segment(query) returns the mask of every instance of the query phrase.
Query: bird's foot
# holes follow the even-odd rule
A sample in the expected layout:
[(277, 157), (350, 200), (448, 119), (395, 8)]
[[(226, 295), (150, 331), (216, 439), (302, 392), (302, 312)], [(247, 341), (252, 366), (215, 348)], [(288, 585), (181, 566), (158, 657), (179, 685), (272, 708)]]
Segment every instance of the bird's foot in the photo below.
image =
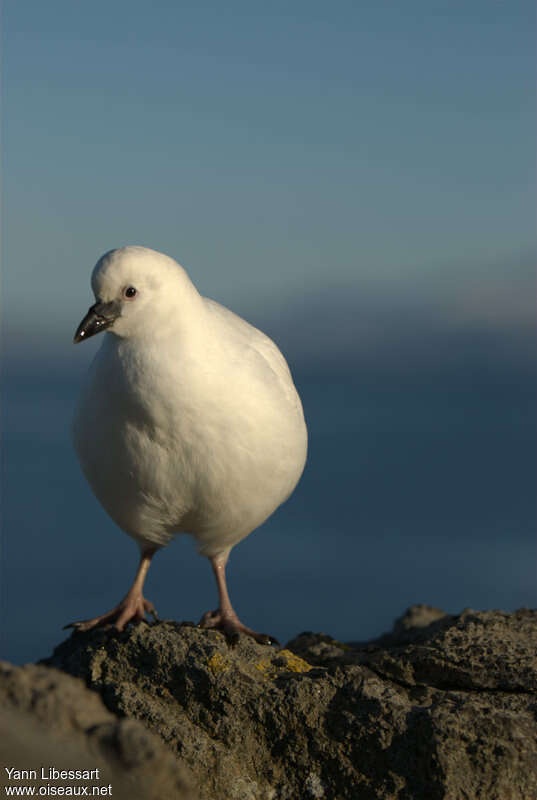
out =
[(274, 637), (267, 634), (258, 633), (246, 626), (240, 621), (235, 612), (227, 613), (219, 609), (205, 613), (198, 624), (198, 627), (212, 629), (216, 629), (222, 631), (229, 645), (233, 647), (239, 642), (240, 632), (252, 638), (260, 644), (270, 645), (274, 644), (279, 646), (278, 640)]
[(119, 631), (123, 631), (126, 625), (132, 621), (140, 621), (145, 620), (146, 613), (151, 614), (156, 622), (159, 619), (154, 605), (149, 601), (145, 599), (141, 593), (130, 595), (130, 592), (117, 606), (110, 611), (100, 616), (91, 619), (71, 623), (64, 626), (64, 629), (73, 628), (78, 632), (82, 632), (87, 631), (96, 627), (112, 625)]

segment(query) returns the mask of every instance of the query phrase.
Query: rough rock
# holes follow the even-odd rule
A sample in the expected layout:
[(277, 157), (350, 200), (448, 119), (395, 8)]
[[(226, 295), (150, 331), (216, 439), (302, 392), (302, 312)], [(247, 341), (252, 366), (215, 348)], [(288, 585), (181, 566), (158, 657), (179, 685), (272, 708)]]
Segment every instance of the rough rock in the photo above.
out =
[(161, 737), (194, 780), (202, 800), (337, 800), (349, 798), (360, 800), (531, 800), (537, 797), (537, 611), (521, 610), (514, 613), (470, 611), (454, 616), (426, 606), (415, 606), (397, 621), (392, 632), (373, 642), (342, 644), (323, 634), (302, 634), (280, 651), (244, 638), (232, 650), (219, 633), (171, 622), (138, 625), (120, 634), (106, 629), (73, 635), (56, 649), (48, 663), (81, 678), (101, 695), (109, 710), (120, 717), (135, 718)]
[[(194, 795), (189, 789), (181, 767), (165, 745), (141, 723), (133, 719), (119, 719), (106, 709), (98, 694), (87, 689), (82, 681), (50, 667), (31, 665), (19, 667), (0, 661), (0, 757), (2, 794), (9, 788), (34, 787), (36, 795), (52, 787), (79, 789), (86, 786), (90, 797), (95, 786), (104, 791), (100, 796), (110, 796), (124, 800), (158, 800), (165, 797), (177, 800), (193, 800)], [(49, 767), (57, 770), (99, 770), (98, 774), (89, 779), (73, 780), (50, 776)], [(16, 772), (6, 773), (12, 768), (17, 771), (36, 770), (37, 778), (16, 778)]]

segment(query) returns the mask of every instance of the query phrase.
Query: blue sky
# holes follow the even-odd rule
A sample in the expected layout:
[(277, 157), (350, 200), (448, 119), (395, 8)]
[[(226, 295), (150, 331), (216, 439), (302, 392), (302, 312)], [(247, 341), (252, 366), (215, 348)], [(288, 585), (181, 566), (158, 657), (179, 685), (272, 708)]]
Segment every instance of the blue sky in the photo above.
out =
[[(362, 313), (370, 330), (378, 316), (399, 307), (425, 310), (448, 325), (526, 332), (533, 326), (534, 200), (534, 7), (527, 0), (457, 2), (302, 2), (96, 2), (4, 0), (3, 225), (4, 307), (7, 313), (7, 348), (67, 353), (73, 328), (90, 301), (89, 271), (102, 251), (128, 243), (144, 244), (174, 255), (189, 271), (200, 290), (256, 320), (275, 319), (292, 332), (296, 308), (307, 321), (307, 309), (328, 306), (327, 321)], [(346, 346), (335, 334), (327, 349)], [(301, 326), (300, 346), (309, 349)]]

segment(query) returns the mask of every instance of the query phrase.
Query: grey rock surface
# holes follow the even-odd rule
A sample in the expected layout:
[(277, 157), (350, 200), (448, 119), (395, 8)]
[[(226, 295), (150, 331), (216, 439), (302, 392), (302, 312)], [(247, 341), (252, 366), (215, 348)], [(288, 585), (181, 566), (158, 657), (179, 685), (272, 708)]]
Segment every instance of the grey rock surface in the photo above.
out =
[(84, 679), (89, 687), (100, 693), (108, 709), (116, 715), (138, 720), (160, 737), (192, 777), (202, 800), (311, 800), (316, 798), (370, 800), (533, 800), (537, 798), (537, 611), (521, 610), (514, 613), (465, 611), (457, 617), (426, 606), (414, 606), (397, 621), (392, 632), (372, 642), (343, 644), (324, 634), (301, 634), (280, 651), (244, 638), (231, 650), (220, 633), (171, 622), (138, 625), (120, 634), (106, 629), (73, 635), (56, 649), (48, 664)]
[[(98, 694), (87, 689), (83, 682), (55, 669), (39, 665), (14, 666), (0, 661), (0, 758), (2, 795), (7, 788), (34, 787), (37, 796), (41, 787), (75, 788), (87, 787), (89, 797), (94, 786), (105, 792), (101, 795), (123, 800), (159, 800), (166, 797), (175, 800), (195, 800), (180, 765), (158, 737), (151, 733), (139, 722), (133, 719), (119, 719), (106, 709)], [(98, 777), (75, 780), (62, 779), (50, 773), (49, 768), (56, 770), (98, 770)], [(37, 771), (37, 778), (16, 778), (16, 772)], [(6, 770), (14, 769), (10, 777)]]

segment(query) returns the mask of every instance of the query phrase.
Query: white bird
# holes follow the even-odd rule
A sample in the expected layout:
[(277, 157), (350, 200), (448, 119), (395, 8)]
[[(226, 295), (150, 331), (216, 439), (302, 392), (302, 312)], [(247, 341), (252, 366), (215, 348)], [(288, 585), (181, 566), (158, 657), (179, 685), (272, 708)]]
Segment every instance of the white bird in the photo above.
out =
[(200, 553), (210, 559), (217, 582), (220, 608), (201, 617), (200, 626), (221, 629), (231, 643), (236, 641), (240, 631), (265, 644), (276, 640), (247, 628), (238, 618), (228, 597), (225, 569), (231, 548), (262, 524), (293, 491), (304, 469), (307, 449), (307, 432), (300, 400), (284, 357), (270, 338), (223, 306), (200, 295), (184, 270), (174, 259), (148, 248), (131, 246), (109, 251), (97, 263), (92, 274), (92, 287), (96, 301), (78, 327), (73, 341), (80, 342), (105, 329), (105, 338), (90, 368), (73, 420), (73, 442), (83, 471), (95, 495), (116, 524), (139, 543), (141, 554), (138, 571), (128, 594), (113, 610), (92, 619), (70, 624), (79, 631), (111, 623), (121, 631), (129, 621), (144, 619), (146, 612), (156, 616), (155, 608), (143, 595), (143, 585), (153, 555), (179, 532), (194, 535)]

